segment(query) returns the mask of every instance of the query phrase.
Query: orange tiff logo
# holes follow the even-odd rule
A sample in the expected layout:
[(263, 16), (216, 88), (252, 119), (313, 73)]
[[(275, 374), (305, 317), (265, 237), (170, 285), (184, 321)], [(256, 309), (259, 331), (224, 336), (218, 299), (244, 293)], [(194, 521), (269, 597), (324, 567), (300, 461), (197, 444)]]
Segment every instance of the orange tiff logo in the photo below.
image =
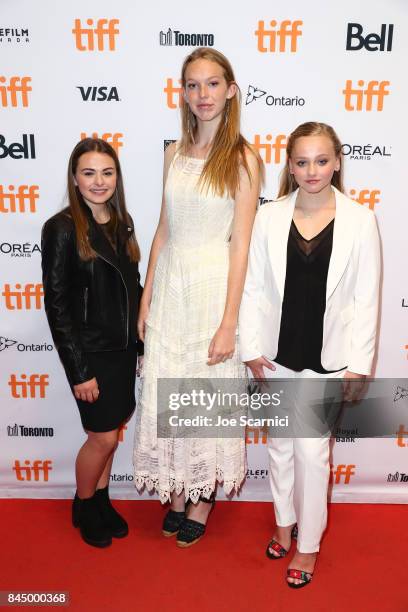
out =
[(8, 310), (20, 310), (24, 309), (27, 310), (36, 309), (38, 310), (42, 308), (42, 299), (44, 296), (43, 285), (39, 283), (37, 284), (29, 283), (23, 286), (18, 283), (15, 285), (15, 289), (12, 290), (10, 284), (6, 283), (4, 286), (4, 291), (1, 293), (5, 300), (5, 305)]
[[(261, 20), (258, 23), (258, 29), (254, 32), (257, 39), (257, 45), (258, 51), (263, 53), (270, 52), (282, 52), (289, 51), (293, 53), (297, 51), (297, 45), (298, 39), (302, 34), (300, 27), (304, 22), (300, 20), (290, 21), (292, 20), (283, 20), (280, 24), (275, 20), (269, 21), (269, 26), (265, 27), (265, 21)], [(288, 50), (288, 44), (290, 45)]]
[(367, 205), (370, 210), (374, 210), (376, 205), (380, 203), (379, 197), (381, 194), (381, 190), (371, 190), (365, 189), (358, 191), (355, 189), (350, 189), (350, 197), (358, 203), (362, 205)]
[(376, 104), (374, 110), (381, 111), (383, 110), (384, 100), (385, 96), (389, 95), (390, 91), (385, 88), (390, 85), (390, 81), (368, 81), (366, 89), (364, 80), (359, 80), (357, 83), (358, 87), (353, 87), (352, 80), (347, 80), (343, 92), (345, 99), (345, 109), (348, 111), (373, 111), (373, 103), (375, 100)]
[(27, 107), (29, 104), (28, 97), (28, 93), (32, 91), (32, 88), (28, 85), (31, 81), (31, 77), (23, 77), (13, 76), (9, 78), (9, 81), (7, 85), (7, 77), (3, 76), (0, 76), (0, 102), (3, 107), (17, 107), (19, 98), (23, 107)]
[(330, 484), (339, 484), (343, 478), (344, 484), (349, 484), (351, 476), (355, 475), (355, 469), (356, 465), (354, 464), (348, 465), (340, 464), (336, 467), (332, 465), (330, 467), (330, 481), (329, 479)]
[(270, 133), (265, 136), (265, 142), (261, 140), (261, 136), (257, 133), (254, 138), (253, 146), (256, 148), (266, 164), (275, 163), (280, 163), (282, 160), (282, 151), (286, 149), (286, 136), (282, 134), (278, 134), (273, 143), (273, 137)]
[(48, 482), (49, 473), (52, 469), (52, 460), (35, 460), (32, 462), (29, 460), (25, 460), (23, 466), (19, 460), (15, 460), (13, 470), (18, 481), (37, 482), (41, 481), (44, 482)]
[(17, 191), (15, 185), (8, 185), (8, 192), (5, 186), (0, 185), (0, 213), (17, 213), (15, 212), (23, 213), (27, 212), (34, 213), (36, 212), (36, 200), (39, 199), (39, 185), (22, 185), (18, 186)]
[(15, 399), (35, 399), (37, 398), (44, 399), (46, 387), (49, 386), (49, 374), (31, 374), (28, 378), (26, 374), (21, 374), (18, 380), (16, 374), (11, 374), (8, 384), (11, 390), (11, 396)]
[[(119, 139), (123, 138), (123, 133), (105, 133), (100, 136), (95, 132), (90, 135), (90, 137), (95, 138), (100, 138), (105, 141), (109, 143), (115, 150), (118, 155), (119, 153), (119, 148), (123, 146), (123, 142)], [(81, 132), (80, 138), (82, 140), (88, 137), (88, 136), (85, 132)]]
[(177, 78), (178, 85), (173, 85), (174, 82), (172, 78), (167, 78), (166, 86), (163, 90), (166, 95), (166, 102), (168, 108), (173, 109), (180, 108), (182, 103), (183, 89), (181, 85), (181, 80)]
[(75, 26), (72, 31), (75, 37), (76, 48), (80, 51), (105, 51), (103, 50), (115, 51), (115, 37), (120, 33), (116, 26), (120, 23), (118, 19), (98, 19), (95, 28), (93, 19), (87, 19), (86, 23), (88, 27), (82, 27), (80, 19), (75, 19)]
[(267, 431), (266, 427), (261, 428), (259, 427), (247, 427), (246, 432), (246, 444), (254, 444), (256, 445), (260, 443), (265, 445), (267, 442)]
[(402, 424), (400, 424), (399, 428), (396, 433), (396, 438), (398, 447), (408, 447), (408, 444), (405, 443), (404, 440), (408, 435), (408, 431), (405, 430), (405, 426)]

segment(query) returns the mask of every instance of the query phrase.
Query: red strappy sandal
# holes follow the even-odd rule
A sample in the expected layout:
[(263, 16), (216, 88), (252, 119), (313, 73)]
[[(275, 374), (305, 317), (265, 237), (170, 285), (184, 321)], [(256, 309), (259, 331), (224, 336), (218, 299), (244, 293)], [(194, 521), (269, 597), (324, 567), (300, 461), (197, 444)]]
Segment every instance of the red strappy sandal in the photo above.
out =
[[(278, 542), (273, 538), (268, 544), (266, 551), (266, 556), (270, 559), (275, 560), (283, 558), (288, 554), (288, 551)], [(297, 539), (298, 531), (297, 524), (295, 524), (292, 529), (291, 535), (292, 539)], [(274, 555), (270, 550), (270, 549), (274, 550), (279, 555)]]

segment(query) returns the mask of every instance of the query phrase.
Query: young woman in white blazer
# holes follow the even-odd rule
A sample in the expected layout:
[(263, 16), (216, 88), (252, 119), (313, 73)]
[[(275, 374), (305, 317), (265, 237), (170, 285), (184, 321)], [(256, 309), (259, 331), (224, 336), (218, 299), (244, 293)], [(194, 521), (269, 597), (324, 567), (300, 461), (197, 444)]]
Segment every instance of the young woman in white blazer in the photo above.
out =
[[(322, 123), (310, 122), (298, 127), (288, 139), (286, 166), (282, 174), (278, 201), (262, 205), (257, 214), (252, 235), (248, 269), (240, 312), (240, 338), (241, 356), (255, 378), (265, 378), (265, 367), (281, 378), (345, 378), (345, 399), (350, 395), (350, 380), (363, 378), (371, 373), (376, 341), (379, 296), (380, 256), (379, 238), (374, 213), (346, 197), (343, 192), (341, 144), (332, 127)], [(282, 559), (288, 552), (292, 536), (297, 535), (297, 550), (288, 568), (287, 583), (292, 589), (306, 586), (311, 580), (322, 534), (327, 523), (327, 493), (329, 477), (329, 436), (311, 438), (269, 438), (268, 445), (270, 460), (270, 478), (276, 518), (276, 530), (267, 549), (267, 556), (272, 559)]]

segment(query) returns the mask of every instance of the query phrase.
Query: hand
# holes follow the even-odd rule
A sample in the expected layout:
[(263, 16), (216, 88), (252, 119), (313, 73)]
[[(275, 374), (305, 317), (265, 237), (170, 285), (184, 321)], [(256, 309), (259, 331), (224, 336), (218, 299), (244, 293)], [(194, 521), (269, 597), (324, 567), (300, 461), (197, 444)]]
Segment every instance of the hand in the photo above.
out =
[(210, 343), (208, 353), (208, 358), (207, 365), (214, 365), (232, 358), (235, 350), (235, 337), (236, 327), (220, 327), (215, 334)]
[(356, 373), (346, 370), (343, 379), (343, 401), (356, 403), (360, 399), (365, 383), (366, 375)]
[(92, 403), (98, 399), (99, 395), (99, 391), (98, 384), (96, 378), (93, 378), (85, 382), (73, 386), (74, 394), (76, 398), (86, 402)]
[(245, 362), (246, 366), (251, 370), (252, 375), (254, 379), (261, 379), (261, 380), (265, 379), (265, 376), (263, 368), (265, 367), (273, 371), (277, 370), (276, 369), (275, 365), (264, 356), (262, 356), (255, 359)]
[(145, 339), (145, 333), (146, 321), (148, 317), (150, 308), (149, 304), (145, 303), (142, 298), (139, 307), (139, 311), (137, 325), (138, 337), (143, 343)]

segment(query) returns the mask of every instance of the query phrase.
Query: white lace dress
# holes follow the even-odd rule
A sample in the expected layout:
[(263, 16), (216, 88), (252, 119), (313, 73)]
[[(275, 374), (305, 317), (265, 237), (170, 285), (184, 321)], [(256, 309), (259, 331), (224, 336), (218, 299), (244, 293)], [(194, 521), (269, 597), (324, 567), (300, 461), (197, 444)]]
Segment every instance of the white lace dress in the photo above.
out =
[(136, 422), (134, 460), (136, 488), (146, 485), (149, 490), (156, 489), (162, 502), (167, 501), (174, 490), (179, 494), (184, 488), (186, 497), (195, 502), (200, 495), (210, 496), (217, 482), (223, 482), (226, 494), (238, 489), (246, 474), (245, 443), (244, 438), (157, 438), (157, 378), (244, 378), (245, 370), (240, 361), (237, 348), (233, 358), (214, 366), (207, 366), (209, 344), (221, 321), (225, 306), (229, 260), (229, 243), (234, 211), (234, 200), (226, 196), (221, 197), (198, 190), (197, 183), (205, 161), (176, 154), (170, 166), (165, 188), (165, 195), (169, 232), (169, 238), (158, 258), (154, 278), (152, 299), (145, 337), (144, 375)]

